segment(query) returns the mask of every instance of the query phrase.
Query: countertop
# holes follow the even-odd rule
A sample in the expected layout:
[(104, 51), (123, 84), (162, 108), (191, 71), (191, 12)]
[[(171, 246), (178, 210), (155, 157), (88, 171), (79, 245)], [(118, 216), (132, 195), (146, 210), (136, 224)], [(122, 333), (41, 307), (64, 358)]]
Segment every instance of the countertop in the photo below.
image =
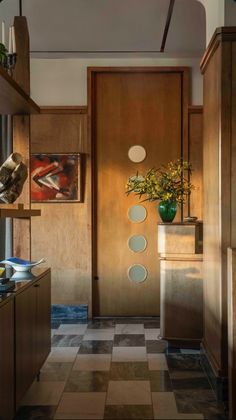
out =
[(14, 272), (14, 270), (10, 268), (7, 268), (4, 274), (12, 280), (15, 280), (15, 288), (5, 293), (1, 291), (0, 298), (0, 307), (5, 304), (12, 299), (19, 293), (20, 293), (24, 290), (29, 287), (45, 275), (45, 274), (50, 273), (50, 268), (44, 267), (36, 267), (31, 270), (32, 271), (24, 272)]

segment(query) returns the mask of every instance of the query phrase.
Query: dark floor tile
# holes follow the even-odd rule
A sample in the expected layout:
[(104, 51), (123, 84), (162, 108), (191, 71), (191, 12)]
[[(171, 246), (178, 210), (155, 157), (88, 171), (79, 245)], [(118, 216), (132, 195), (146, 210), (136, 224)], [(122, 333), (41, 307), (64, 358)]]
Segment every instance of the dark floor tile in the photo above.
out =
[(109, 376), (109, 372), (101, 371), (72, 371), (69, 377), (66, 385), (64, 391), (67, 392), (106, 392), (108, 387)]
[(115, 334), (114, 337), (114, 346), (129, 347), (135, 346), (136, 347), (140, 347), (138, 346), (144, 347), (145, 345), (145, 338), (144, 334)]
[(42, 368), (40, 374), (40, 381), (47, 381), (51, 382), (56, 381), (66, 381), (72, 368), (73, 364), (74, 363), (65, 362), (61, 363), (57, 362), (46, 362)]
[(175, 354), (167, 354), (167, 357), (166, 355), (168, 366), (170, 371), (176, 370), (185, 371), (183, 370), (194, 371), (201, 371), (202, 373), (202, 369), (200, 363), (200, 359), (199, 355), (195, 355)]
[(115, 318), (116, 325), (117, 324), (145, 324), (143, 323), (147, 321), (147, 318), (134, 317), (128, 318), (130, 317), (123, 317), (119, 318)]
[(201, 379), (207, 379), (206, 375), (205, 375), (204, 371), (188, 370), (182, 370), (184, 371), (178, 370), (170, 370), (169, 373), (172, 381), (173, 380), (190, 380), (198, 378)]
[(15, 420), (48, 420), (53, 419), (56, 410), (56, 406), (24, 406), (20, 407), (14, 419)]
[(114, 320), (91, 320), (93, 321), (89, 321), (87, 329), (102, 329), (111, 328), (115, 327), (116, 323)]
[(206, 377), (190, 377), (192, 378), (173, 379), (172, 377), (172, 385), (174, 390), (180, 390), (201, 389), (211, 389), (210, 383), (209, 382)]
[(167, 371), (150, 371), (149, 374), (150, 384), (151, 388), (151, 392), (171, 392), (173, 391), (171, 382), (169, 374)]
[(79, 347), (82, 341), (83, 337), (82, 335), (60, 335), (54, 334), (52, 338), (52, 347)]
[(212, 420), (215, 417), (220, 416), (219, 419), (221, 420), (225, 420), (225, 416), (223, 404), (217, 402), (213, 391), (209, 389), (203, 390), (182, 390), (174, 391), (175, 394), (178, 411), (182, 413), (202, 413), (206, 419)]
[(61, 324), (61, 321), (55, 320), (51, 320), (51, 329), (58, 329)]
[(84, 354), (111, 354), (112, 352), (113, 345), (113, 341), (100, 340), (89, 340), (87, 341), (83, 341), (80, 346), (79, 352), (77, 353)]
[(110, 375), (110, 380), (148, 380), (149, 378), (149, 374), (148, 363), (146, 362), (112, 362), (111, 364)]
[(144, 321), (144, 328), (160, 328), (160, 319), (157, 318), (157, 319), (150, 320)]
[(104, 419), (109, 420), (107, 419), (116, 420), (142, 420), (151, 419), (153, 420), (153, 413), (152, 406), (146, 405), (109, 405), (105, 407)]
[(146, 340), (146, 343), (147, 353), (165, 353), (166, 350), (168, 345), (167, 341), (163, 340)]

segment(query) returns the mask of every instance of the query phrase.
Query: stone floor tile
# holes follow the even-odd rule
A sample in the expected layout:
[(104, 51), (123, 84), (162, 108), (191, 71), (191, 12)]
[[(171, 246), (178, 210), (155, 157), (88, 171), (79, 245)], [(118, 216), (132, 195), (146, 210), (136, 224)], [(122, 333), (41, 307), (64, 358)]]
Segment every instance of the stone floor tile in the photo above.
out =
[(153, 410), (151, 405), (108, 405), (105, 408), (104, 420), (146, 420), (148, 419), (153, 420)]
[(160, 329), (158, 328), (145, 328), (144, 332), (145, 336), (145, 340), (159, 340), (160, 333)]
[(145, 339), (144, 334), (115, 334), (114, 337), (114, 346), (117, 347), (119, 346), (124, 347), (132, 347), (132, 346), (136, 347), (141, 346), (139, 347), (144, 347), (145, 345)]
[(144, 325), (142, 324), (116, 324), (115, 330), (115, 334), (144, 334)]
[(111, 354), (78, 354), (75, 361), (73, 368), (73, 370), (92, 371), (108, 371), (110, 370), (111, 358)]
[(135, 362), (147, 361), (147, 358), (146, 347), (113, 347), (112, 356), (112, 361), (117, 362)]
[(105, 329), (93, 329), (89, 330), (87, 329), (84, 335), (83, 340), (87, 341), (92, 340), (113, 340), (114, 336), (114, 328), (107, 328)]
[(31, 386), (23, 399), (22, 404), (24, 406), (36, 405), (39, 406), (54, 406), (58, 404), (62, 394), (66, 382), (55, 382), (57, 381), (49, 382), (34, 382)]
[(79, 393), (73, 392), (75, 393), (63, 393), (63, 394), (56, 412), (54, 419), (77, 420), (85, 420), (96, 419), (101, 420), (104, 416), (106, 393), (104, 392), (85, 392)]
[(159, 370), (163, 371), (164, 370), (168, 370), (168, 367), (165, 354), (160, 354), (162, 353), (157, 354), (153, 353), (151, 353), (147, 355), (148, 360), (149, 370)]
[(149, 374), (148, 363), (146, 362), (112, 362), (111, 364), (110, 375), (110, 380), (149, 380)]
[(83, 335), (85, 332), (87, 328), (87, 324), (61, 324), (58, 329), (57, 328), (56, 334), (65, 335)]
[(52, 338), (52, 347), (79, 347), (82, 341), (83, 337), (82, 335), (64, 335), (54, 334), (54, 336)]
[(125, 381), (120, 381), (110, 381), (108, 387), (106, 404), (109, 405), (151, 405), (152, 403), (151, 398), (150, 385), (149, 381), (142, 380), (138, 381), (131, 380)]
[(48, 362), (57, 362), (61, 363), (66, 362), (74, 362), (78, 352), (79, 348), (80, 347), (53, 347), (47, 359)]
[(18, 410), (16, 415), (13, 420), (50, 420), (54, 418), (54, 416), (57, 406), (40, 406), (34, 405), (36, 406), (21, 406)]
[(168, 344), (165, 340), (161, 340), (155, 339), (157, 340), (146, 340), (146, 343), (147, 353), (165, 353), (165, 352), (167, 348)]
[(73, 364), (74, 363), (68, 363), (50, 362), (46, 361), (42, 368), (40, 372), (40, 381), (52, 382), (57, 381), (66, 381), (72, 368)]
[(83, 341), (81, 345), (80, 344), (79, 354), (112, 354), (113, 342), (112, 340), (106, 341), (108, 340), (91, 340), (87, 341)]
[(109, 376), (109, 372), (97, 371), (79, 371), (73, 370), (70, 375), (67, 381), (64, 392), (105, 392), (107, 391)]

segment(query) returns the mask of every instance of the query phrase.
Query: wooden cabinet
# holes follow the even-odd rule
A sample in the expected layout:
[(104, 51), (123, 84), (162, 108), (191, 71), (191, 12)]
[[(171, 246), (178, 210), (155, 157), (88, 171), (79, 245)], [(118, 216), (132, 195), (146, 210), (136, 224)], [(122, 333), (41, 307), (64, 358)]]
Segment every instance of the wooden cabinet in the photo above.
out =
[(15, 376), (16, 386), (16, 408), (18, 407), (26, 392), (39, 372), (50, 351), (50, 306), (51, 302), (50, 293), (51, 284), (50, 279), (50, 275), (49, 273), (15, 296), (15, 349), (16, 353), (15, 360), (15, 366), (16, 372)]
[(5, 304), (4, 303), (0, 305), (0, 420), (8, 420), (13, 418), (14, 412), (14, 309), (13, 298)]

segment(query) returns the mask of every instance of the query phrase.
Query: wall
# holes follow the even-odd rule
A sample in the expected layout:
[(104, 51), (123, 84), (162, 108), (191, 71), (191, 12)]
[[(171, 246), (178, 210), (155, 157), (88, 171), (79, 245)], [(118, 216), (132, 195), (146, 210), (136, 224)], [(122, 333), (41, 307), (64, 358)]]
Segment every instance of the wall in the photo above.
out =
[(47, 258), (45, 265), (52, 267), (52, 304), (90, 304), (91, 294), (90, 282), (91, 278), (91, 243), (90, 234), (91, 230), (90, 189), (90, 167), (89, 157), (90, 149), (87, 139), (87, 114), (78, 114), (70, 108), (68, 115), (61, 110), (54, 114), (50, 114), (31, 116), (31, 153), (38, 153), (46, 152), (55, 153), (81, 152), (85, 156), (83, 175), (84, 198), (82, 203), (38, 203), (32, 204), (32, 208), (39, 208), (42, 212), (41, 216), (32, 218), (31, 228), (32, 238), (32, 259), (37, 260), (43, 257)]
[(87, 67), (92, 66), (188, 66), (192, 68), (192, 103), (195, 105), (202, 105), (202, 77), (200, 71), (200, 58), (116, 58), (72, 58), (68, 59), (31, 59), (31, 96), (40, 105), (87, 105)]

